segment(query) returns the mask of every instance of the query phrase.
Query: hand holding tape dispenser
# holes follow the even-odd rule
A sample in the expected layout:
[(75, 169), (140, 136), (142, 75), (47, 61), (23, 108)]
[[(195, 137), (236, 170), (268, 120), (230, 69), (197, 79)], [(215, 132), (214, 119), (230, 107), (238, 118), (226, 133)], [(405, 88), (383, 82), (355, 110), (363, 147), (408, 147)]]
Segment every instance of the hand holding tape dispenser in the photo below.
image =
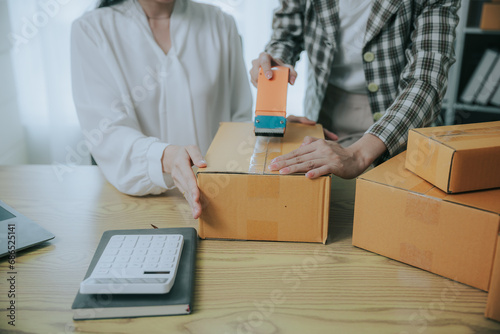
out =
[(287, 92), (289, 73), (289, 68), (282, 66), (272, 67), (273, 75), (272, 79), (267, 79), (264, 75), (262, 68), (260, 68), (257, 89), (257, 94), (255, 116), (254, 127), (255, 125), (255, 135), (260, 136), (283, 137), (286, 129), (286, 110)]

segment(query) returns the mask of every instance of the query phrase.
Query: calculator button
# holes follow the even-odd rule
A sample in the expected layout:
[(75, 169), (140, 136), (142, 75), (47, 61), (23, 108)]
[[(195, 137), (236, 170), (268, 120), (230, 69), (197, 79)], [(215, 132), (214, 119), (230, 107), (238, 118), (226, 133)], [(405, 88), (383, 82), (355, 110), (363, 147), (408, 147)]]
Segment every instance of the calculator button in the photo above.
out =
[(172, 236), (168, 236), (168, 240), (170, 241), (171, 240), (176, 241), (180, 240), (180, 236), (178, 235), (170, 235)]
[(102, 256), (99, 261), (104, 263), (109, 262), (113, 262), (115, 260), (115, 256)]
[(145, 282), (143, 283), (166, 283), (167, 281), (167, 279), (153, 278), (146, 278), (142, 280)]
[(116, 284), (120, 283), (120, 280), (115, 278), (108, 278), (104, 280), (104, 283), (107, 284)]
[(129, 256), (118, 256), (115, 261), (115, 263), (124, 263), (129, 262), (130, 258)]
[(173, 262), (175, 258), (172, 256), (162, 256), (160, 260), (160, 262), (165, 263)]
[(117, 248), (109, 248), (104, 251), (106, 252), (103, 252), (103, 255), (108, 256), (113, 255), (117, 255), (119, 251), (119, 249)]
[(111, 268), (111, 263), (99, 263), (98, 268)]
[(143, 269), (145, 271), (143, 272), (153, 271), (157, 271), (158, 265), (156, 264), (146, 263)]
[(160, 236), (153, 236), (153, 241), (164, 241), (166, 240), (166, 236), (162, 235)]
[[(127, 267), (123, 273), (123, 277), (124, 276), (128, 278), (141, 278), (143, 273), (143, 269), (141, 268), (137, 268)], [(141, 265), (143, 266), (142, 263)]]
[(164, 252), (165, 255), (175, 255), (177, 254), (177, 250), (176, 248), (172, 248), (170, 249), (166, 249)]
[(112, 236), (111, 239), (113, 241), (123, 241), (125, 238), (125, 236), (121, 235), (114, 235), (116, 236)]
[(112, 248), (117, 249), (121, 247), (122, 246), (122, 242), (118, 241), (116, 242), (112, 242), (112, 241), (107, 245), (107, 249), (111, 249)]
[(143, 283), (156, 283), (156, 280), (152, 279), (143, 279)]
[(162, 253), (162, 249), (160, 248), (153, 248), (155, 249), (150, 249), (149, 252), (150, 255), (161, 255)]
[(132, 256), (131, 258), (131, 262), (137, 263), (141, 263), (144, 262), (145, 257), (143, 256)]
[(140, 263), (129, 263), (127, 266), (127, 268), (142, 268), (142, 264)]
[(126, 264), (124, 263), (114, 263), (112, 266), (113, 269), (121, 269), (126, 267)]
[(171, 241), (167, 242), (165, 245), (165, 248), (175, 248), (179, 247), (179, 243), (177, 242), (169, 242)]
[(149, 241), (153, 238), (152, 237), (151, 235), (144, 235), (139, 237), (139, 242), (148, 241)]
[(123, 244), (122, 246), (126, 248), (130, 248), (135, 247), (136, 241), (130, 240), (126, 240)]
[(152, 262), (156, 263), (159, 262), (160, 258), (159, 256), (149, 256), (146, 258), (146, 262)]
[(165, 243), (162, 241), (155, 241), (151, 243), (151, 247), (156, 248), (160, 248), (164, 247)]
[(148, 252), (149, 251), (145, 248), (138, 248), (140, 249), (135, 249), (133, 252), (134, 255), (137, 256), (142, 255), (146, 255)]
[(129, 238), (127, 235), (127, 237), (123, 243), (123, 246), (126, 247), (135, 247), (137, 241), (137, 237), (133, 237)]
[(129, 283), (144, 283), (144, 280), (139, 278), (128, 278), (125, 280)]
[(107, 269), (97, 269), (96, 272), (98, 274), (106, 274), (110, 271)]
[(129, 249), (121, 249), (118, 253), (118, 255), (122, 256), (131, 255), (132, 255), (133, 251), (133, 249), (131, 248)]
[(136, 247), (147, 248), (150, 246), (150, 242), (148, 241), (139, 241), (136, 246)]

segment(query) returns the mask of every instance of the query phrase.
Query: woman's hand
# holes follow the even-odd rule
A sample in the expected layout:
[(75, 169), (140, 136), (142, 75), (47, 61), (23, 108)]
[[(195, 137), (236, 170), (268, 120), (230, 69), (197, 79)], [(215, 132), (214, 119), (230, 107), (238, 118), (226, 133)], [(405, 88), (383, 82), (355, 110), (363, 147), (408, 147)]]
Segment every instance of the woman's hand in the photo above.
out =
[(193, 218), (196, 219), (200, 217), (202, 209), (200, 199), (200, 193), (192, 167), (194, 164), (198, 167), (206, 167), (207, 165), (206, 161), (204, 160), (200, 150), (197, 146), (184, 146), (170, 145), (165, 148), (162, 160), (163, 172), (168, 173), (171, 175), (176, 186), (181, 191), (191, 207)]
[[(300, 117), (292, 115), (290, 115), (286, 118), (288, 122), (292, 122), (304, 124), (309, 125), (314, 125), (317, 123), (316, 122), (305, 117)], [(336, 141), (338, 140), (338, 136), (334, 133), (330, 131), (325, 128), (323, 128), (325, 138), (331, 140)]]
[(332, 141), (310, 137), (305, 138), (301, 147), (287, 154), (275, 158), (269, 166), (269, 170), (278, 171), (282, 174), (289, 174), (301, 172), (305, 172), (307, 177), (312, 179), (329, 174), (333, 174), (346, 179), (357, 177), (368, 168), (371, 163), (386, 150), (386, 146), (379, 138), (369, 134), (365, 134), (362, 138), (347, 148), (344, 148), (338, 144)]
[(258, 80), (260, 67), (262, 66), (263, 72), (267, 79), (271, 79), (273, 75), (271, 68), (274, 66), (282, 66), (290, 68), (289, 75), (289, 84), (293, 85), (297, 77), (297, 73), (292, 65), (284, 64), (280, 59), (275, 59), (270, 55), (264, 52), (259, 55), (259, 58), (252, 60), (252, 67), (249, 72), (251, 77), (251, 82), (256, 88)]

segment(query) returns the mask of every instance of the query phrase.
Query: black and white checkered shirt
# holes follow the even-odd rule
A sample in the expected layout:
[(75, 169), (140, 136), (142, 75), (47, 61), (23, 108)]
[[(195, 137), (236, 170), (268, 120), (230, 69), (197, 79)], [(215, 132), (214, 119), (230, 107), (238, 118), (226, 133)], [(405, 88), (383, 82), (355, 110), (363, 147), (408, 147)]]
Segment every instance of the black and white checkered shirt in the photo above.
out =
[[(405, 148), (409, 128), (429, 126), (440, 112), (442, 99), (446, 91), (448, 70), (455, 60), (453, 45), (458, 18), (457, 13), (461, 0), (375, 0), (367, 24), (362, 52), (359, 56), (364, 58), (363, 64), (371, 110), (374, 115), (378, 113), (383, 115), (367, 132), (379, 137), (386, 145), (388, 150), (383, 158), (395, 155)], [(305, 113), (309, 118), (317, 120), (325, 94), (333, 61), (334, 51), (337, 46), (336, 34), (339, 29), (339, 0), (281, 0), (281, 6), (275, 13), (273, 23), (273, 36), (265, 50), (274, 57), (292, 65), (298, 60), (301, 51), (306, 50), (310, 63), (310, 71), (313, 75), (308, 82), (305, 103)]]

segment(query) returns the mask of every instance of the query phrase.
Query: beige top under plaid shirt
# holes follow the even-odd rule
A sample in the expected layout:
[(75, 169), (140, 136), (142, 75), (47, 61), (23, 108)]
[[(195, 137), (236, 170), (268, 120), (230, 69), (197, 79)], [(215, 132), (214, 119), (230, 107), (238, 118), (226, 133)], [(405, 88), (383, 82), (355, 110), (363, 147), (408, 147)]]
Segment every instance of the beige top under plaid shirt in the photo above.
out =
[[(368, 20), (362, 52), (364, 71), (367, 83), (367, 90), (371, 108), (373, 114), (380, 113), (384, 115), (366, 132), (376, 136), (384, 142), (388, 149), (381, 159), (384, 160), (404, 150), (406, 144), (409, 128), (429, 126), (440, 112), (442, 99), (446, 91), (448, 70), (455, 60), (453, 45), (458, 18), (457, 13), (460, 4), (460, 0), (375, 0)], [(265, 51), (288, 64), (294, 65), (302, 50), (306, 50), (310, 61), (311, 73), (315, 75), (309, 78), (305, 101), (306, 116), (316, 121), (324, 98), (332, 65), (334, 51), (337, 46), (336, 34), (339, 28), (339, 0), (281, 0), (281, 6), (274, 14), (272, 38)]]

